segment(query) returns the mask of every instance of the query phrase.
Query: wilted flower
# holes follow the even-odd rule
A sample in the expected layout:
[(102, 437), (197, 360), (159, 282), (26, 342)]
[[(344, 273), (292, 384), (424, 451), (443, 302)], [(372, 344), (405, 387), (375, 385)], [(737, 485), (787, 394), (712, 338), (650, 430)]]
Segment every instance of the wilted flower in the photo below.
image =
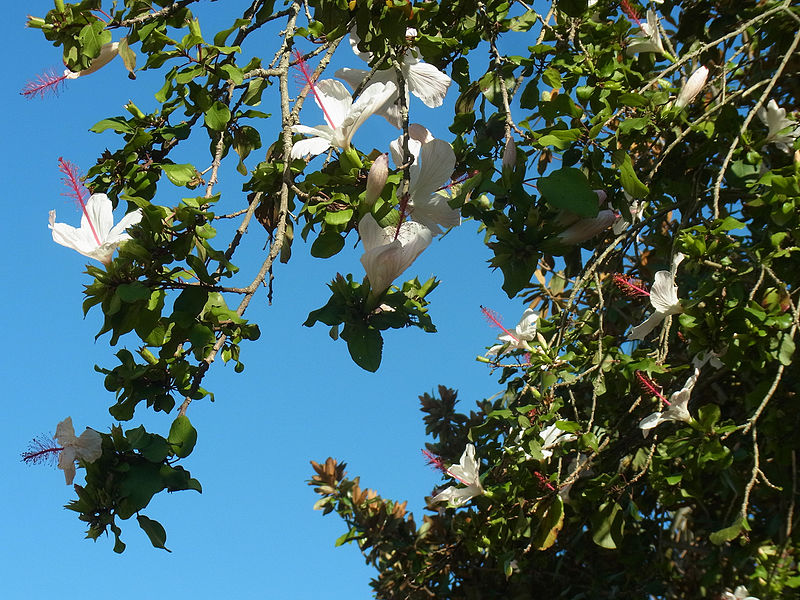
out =
[(398, 276), (404, 272), (430, 243), (432, 239), (431, 230), (416, 221), (406, 221), (397, 226), (382, 228), (371, 214), (366, 214), (359, 223), (358, 229), (364, 248), (364, 253), (361, 258), (373, 295), (377, 296), (384, 292)]
[(291, 158), (299, 158), (309, 154), (315, 156), (324, 152), (331, 147), (342, 149), (349, 148), (353, 135), (366, 119), (377, 111), (396, 90), (394, 83), (390, 82), (374, 84), (365, 89), (355, 102), (342, 83), (331, 79), (326, 79), (315, 84), (311, 83), (315, 101), (323, 111), (327, 123), (314, 127), (296, 125), (292, 126), (293, 132), (315, 136), (294, 143), (291, 152)]
[(66, 484), (71, 485), (76, 474), (75, 460), (80, 460), (90, 463), (98, 459), (102, 454), (102, 439), (99, 433), (88, 428), (77, 438), (75, 435), (71, 417), (67, 417), (57, 425), (55, 437), (62, 448), (58, 462), (58, 467), (64, 471)]
[(372, 164), (367, 178), (366, 193), (366, 202), (371, 206), (380, 195), (386, 183), (388, 176), (388, 156), (382, 153)]
[(629, 56), (642, 52), (656, 52), (663, 53), (664, 49), (660, 33), (659, 20), (657, 15), (652, 9), (648, 9), (647, 14), (647, 22), (642, 22), (635, 18), (644, 36), (642, 37), (635, 37), (627, 48), (626, 53)]
[(439, 459), (427, 453), (433, 464), (439, 468), (446, 474), (467, 487), (451, 486), (442, 491), (431, 499), (430, 504), (447, 501), (450, 506), (457, 507), (463, 505), (472, 498), (484, 493), (479, 478), (479, 464), (475, 458), (475, 445), (467, 444), (458, 464), (445, 469)]
[[(407, 206), (412, 219), (426, 226), (434, 236), (442, 233), (442, 228), (451, 228), (460, 224), (460, 211), (452, 208), (447, 203), (449, 195), (440, 191), (450, 180), (455, 166), (456, 158), (451, 145), (443, 140), (435, 139), (426, 128), (418, 124), (410, 124), (408, 146), (413, 161), (409, 169), (409, 184)], [(389, 144), (393, 160), (398, 167), (403, 164), (402, 136)]]
[(760, 600), (756, 597), (748, 595), (748, 591), (746, 587), (741, 585), (736, 587), (735, 591), (732, 593), (727, 591), (722, 595), (723, 600)]
[(118, 55), (119, 42), (111, 42), (103, 45), (98, 56), (92, 60), (89, 67), (80, 71), (76, 72), (65, 70), (64, 74), (67, 79), (76, 79), (83, 76), (91, 74), (102, 68)]
[(633, 328), (627, 337), (632, 340), (642, 340), (660, 323), (669, 315), (679, 314), (683, 310), (677, 295), (678, 288), (674, 281), (677, 269), (685, 256), (681, 253), (677, 253), (673, 259), (672, 266), (670, 271), (663, 270), (656, 273), (654, 283), (650, 291), (650, 301), (655, 311), (650, 317), (641, 324)]
[(681, 89), (675, 102), (675, 107), (682, 109), (693, 101), (705, 85), (709, 72), (705, 66), (702, 66), (695, 70)]
[(52, 231), (53, 240), (59, 244), (73, 249), (85, 256), (96, 259), (107, 265), (110, 264), (113, 252), (122, 243), (132, 238), (124, 231), (141, 220), (142, 214), (140, 209), (126, 214), (115, 227), (113, 223), (113, 206), (107, 195), (103, 193), (94, 194), (85, 201), (85, 192), (78, 178), (76, 169), (72, 164), (60, 158), (59, 163), (65, 182), (71, 190), (69, 194), (78, 201), (82, 209), (81, 226), (77, 228), (61, 223), (55, 223), (56, 211), (52, 209), (49, 214), (49, 227)]
[(678, 391), (673, 393), (668, 401), (662, 397), (661, 398), (669, 407), (665, 412), (657, 411), (646, 417), (640, 421), (639, 426), (645, 438), (649, 434), (649, 430), (654, 428), (663, 422), (671, 420), (675, 421), (690, 422), (691, 416), (688, 410), (688, 403), (700, 372), (700, 368), (695, 367), (693, 373), (687, 380), (683, 387)]
[[(451, 81), (449, 77), (430, 64), (423, 62), (417, 48), (410, 48), (400, 59), (400, 66), (406, 86), (406, 104), (409, 92), (419, 98), (430, 108), (441, 106)], [(393, 93), (376, 113), (384, 117), (395, 127), (402, 127), (399, 108), (397, 104), (399, 97), (396, 72), (392, 67), (375, 72), (366, 89), (382, 82), (388, 82), (395, 85)], [(344, 80), (355, 89), (371, 72), (361, 69), (343, 68), (336, 71), (335, 76)], [(359, 39), (354, 30), (350, 32), (350, 42), (353, 52), (360, 58), (368, 63), (372, 61), (372, 54), (358, 51)], [(416, 30), (409, 28), (406, 37), (413, 39), (416, 35)]]
[(790, 119), (786, 118), (786, 110), (779, 107), (774, 99), (771, 99), (765, 109), (763, 106), (759, 108), (757, 115), (764, 125), (768, 126), (768, 135), (765, 143), (773, 143), (780, 149), (789, 153), (789, 148), (800, 134), (800, 126)]
[(507, 330), (501, 323), (497, 315), (489, 309), (482, 307), (480, 308), (486, 317), (492, 324), (501, 329), (504, 333), (498, 335), (498, 339), (501, 343), (493, 346), (486, 352), (487, 356), (492, 355), (499, 355), (517, 350), (521, 350), (530, 352), (532, 349), (528, 343), (536, 337), (538, 314), (531, 307), (525, 310), (519, 322), (513, 332)]
[(563, 231), (557, 236), (557, 240), (564, 245), (572, 245), (581, 243), (590, 239), (598, 235), (613, 225), (620, 216), (612, 210), (608, 209), (604, 209), (599, 211), (595, 217), (581, 219), (576, 222)]
[(502, 168), (506, 170), (513, 170), (515, 168), (517, 157), (516, 145), (512, 137), (508, 136), (505, 145), (502, 156)]
[[(567, 471), (564, 480), (568, 480), (577, 471), (583, 468), (584, 464), (589, 460), (589, 456), (579, 452), (568, 464)], [(562, 500), (566, 503), (570, 501), (569, 496), (571, 489), (575, 482), (573, 481), (565, 485), (560, 486), (558, 493)], [(581, 470), (578, 479), (592, 474), (592, 469)]]

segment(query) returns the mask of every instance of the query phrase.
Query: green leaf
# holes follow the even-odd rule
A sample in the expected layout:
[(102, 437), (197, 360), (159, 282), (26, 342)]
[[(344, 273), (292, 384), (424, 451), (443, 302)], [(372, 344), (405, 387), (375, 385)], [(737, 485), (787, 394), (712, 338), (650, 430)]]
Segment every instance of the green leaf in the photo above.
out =
[(778, 358), (782, 365), (788, 366), (792, 364), (792, 357), (795, 351), (795, 345), (790, 335), (784, 333), (778, 352)]
[(539, 179), (538, 188), (547, 202), (557, 208), (571, 211), (583, 217), (595, 217), (598, 213), (598, 196), (592, 189), (587, 178), (578, 168), (562, 168), (551, 173), (546, 177)]
[(196, 175), (196, 171), (193, 165), (186, 163), (188, 164), (164, 164), (160, 165), (168, 179), (175, 185), (180, 186), (184, 186), (191, 181), (195, 179)]
[(715, 531), (709, 535), (709, 540), (716, 545), (721, 545), (738, 537), (742, 530), (743, 526), (743, 522), (740, 519), (728, 527)]
[(145, 299), (149, 299), (151, 295), (151, 290), (140, 282), (136, 281), (129, 284), (122, 284), (117, 287), (116, 293), (123, 302), (132, 303)]
[(636, 199), (643, 198), (649, 193), (649, 189), (640, 181), (634, 172), (631, 157), (622, 149), (612, 152), (612, 162), (620, 170), (620, 180), (624, 190), (631, 196)]
[(123, 117), (114, 117), (112, 118), (104, 119), (98, 122), (88, 130), (95, 133), (100, 133), (109, 129), (111, 129), (118, 133), (133, 133), (136, 129)]
[(383, 342), (382, 337), (379, 331), (371, 328), (364, 324), (353, 325), (348, 323), (343, 329), (341, 336), (347, 343), (351, 357), (356, 364), (367, 371), (374, 372), (379, 368), (382, 357), (382, 348)]
[(158, 521), (150, 519), (143, 515), (138, 515), (137, 520), (141, 528), (147, 535), (154, 547), (166, 550), (168, 552), (172, 552), (167, 548), (165, 547), (166, 537), (166, 532), (163, 526)]
[(592, 540), (599, 546), (610, 549), (615, 549), (621, 544), (624, 525), (624, 521), (621, 507), (615, 502), (611, 502), (602, 504), (599, 511), (591, 517), (592, 531)]
[(111, 41), (111, 32), (105, 29), (105, 24), (101, 21), (96, 21), (84, 26), (81, 30), (78, 36), (79, 41), (83, 51), (83, 55), (92, 58), (99, 56), (102, 45)]
[(535, 534), (532, 537), (531, 542), (532, 546), (539, 550), (546, 550), (553, 546), (560, 531), (563, 526), (564, 517), (563, 502), (560, 496), (556, 495), (552, 501), (541, 501), (533, 513), (539, 519), (539, 524)]
[(180, 415), (174, 421), (171, 426), (167, 441), (172, 447), (173, 452), (180, 458), (184, 458), (190, 455), (197, 441), (197, 432), (186, 415)]
[(319, 258), (328, 258), (338, 253), (345, 246), (345, 240), (343, 236), (334, 231), (323, 231), (312, 244), (310, 252), (312, 256)]
[(211, 129), (217, 131), (223, 131), (225, 128), (231, 117), (231, 113), (228, 107), (220, 101), (215, 101), (213, 105), (205, 112), (205, 124)]

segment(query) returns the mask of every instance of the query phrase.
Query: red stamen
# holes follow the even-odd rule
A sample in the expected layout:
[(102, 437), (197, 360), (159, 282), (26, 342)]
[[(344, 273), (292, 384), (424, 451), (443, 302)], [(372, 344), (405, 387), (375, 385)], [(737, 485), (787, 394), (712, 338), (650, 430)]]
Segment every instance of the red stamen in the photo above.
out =
[(452, 473), (444, 464), (440, 457), (437, 456), (425, 449), (422, 449), (422, 452), (430, 466), (444, 473), (454, 479), (465, 485), (470, 485), (470, 483), (465, 481), (460, 477)]
[(637, 10), (632, 6), (628, 0), (621, 0), (620, 6), (623, 12), (641, 28), (641, 23), (639, 15)]
[(29, 445), (27, 451), (21, 454), (22, 461), (28, 464), (48, 463), (52, 464), (58, 459), (58, 453), (64, 449), (58, 446), (55, 440), (48, 436), (42, 435), (32, 440)]
[(516, 341), (519, 341), (517, 337), (503, 326), (501, 322), (498, 314), (494, 311), (490, 309), (483, 306), (480, 306), (481, 311), (490, 323), (500, 329), (509, 336)]
[(635, 374), (640, 384), (645, 391), (657, 397), (668, 406), (671, 404), (663, 395), (658, 388), (654, 382), (648, 378), (645, 374), (637, 370)]
[(622, 292), (631, 297), (649, 297), (650, 293), (644, 289), (642, 282), (627, 275), (618, 273), (613, 276), (613, 281), (619, 288)]
[(556, 489), (554, 487), (544, 475), (537, 471), (533, 471), (534, 476), (539, 480), (540, 484), (547, 488), (548, 490), (553, 491)]
[(330, 116), (327, 111), (320, 95), (317, 90), (315, 81), (308, 67), (306, 60), (298, 50), (294, 50), (294, 55), (296, 62), (295, 66), (300, 70), (302, 83), (310, 89), (317, 103), (323, 111), (324, 117), (327, 123), (332, 129), (336, 128)]
[(23, 88), (20, 94), (30, 99), (38, 96), (43, 99), (47, 93), (52, 93), (56, 96), (60, 90), (60, 88), (67, 78), (67, 74), (58, 75), (54, 70), (50, 70), (36, 76), (36, 78), (26, 83)]
[(59, 164), (59, 169), (65, 176), (61, 179), (67, 187), (69, 191), (63, 194), (78, 201), (85, 216), (98, 246), (103, 245), (99, 237), (92, 222), (86, 206), (86, 196), (88, 192), (80, 180), (80, 176), (77, 167), (73, 164), (59, 156), (58, 162)]

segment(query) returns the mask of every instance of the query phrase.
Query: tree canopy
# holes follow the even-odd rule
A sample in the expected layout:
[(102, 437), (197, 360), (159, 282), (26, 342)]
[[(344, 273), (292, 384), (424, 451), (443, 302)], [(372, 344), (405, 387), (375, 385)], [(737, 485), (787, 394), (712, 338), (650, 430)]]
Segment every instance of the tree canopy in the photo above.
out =
[[(84, 171), (64, 158), (55, 167), (84, 212), (79, 229), (50, 218), (53, 240), (90, 258), (83, 310), (103, 313), (102, 339), (118, 349), (101, 368), (114, 425), (97, 424), (77, 437), (69, 419), (59, 424), (55, 440), (37, 439), (24, 459), (33, 462), (56, 454), (70, 484), (77, 465), (86, 471), (70, 507), (87, 525), (90, 539), (110, 531), (122, 553), (122, 523), (134, 516), (155, 547), (166, 548), (166, 528), (143, 513), (155, 493), (201, 488), (187, 468), (199, 434), (190, 421), (192, 403), (214, 397), (203, 378), (219, 358), (240, 373), (261, 330), (244, 315), (257, 293), (272, 297), (272, 267), (302, 251), (324, 260), (359, 242), (364, 253), (351, 274), (338, 274), (304, 325), (330, 329), (330, 351), (346, 352), (363, 370), (378, 371), (393, 328), (436, 329), (428, 310), (439, 281), (414, 278), (414, 260), (439, 236), (468, 219), (477, 222), (507, 297), (519, 299), (519, 324), (505, 323), (489, 307), (481, 308), (499, 336), (475, 351), (498, 382), (495, 396), (466, 401), (448, 386), (420, 396), (430, 464), (442, 471), (443, 483), (427, 498), (428, 512), (413, 517), (401, 500), (384, 498), (345, 470), (345, 457), (314, 462), (309, 483), (320, 496), (316, 507), (345, 521), (341, 542), (355, 542), (378, 573), (371, 584), (378, 598), (787, 598), (798, 588), (796, 502), (799, 369), (793, 361), (800, 315), (796, 253), (800, 248), (800, 125), (797, 120), (800, 10), (791, 2), (561, 0), (528, 4), (519, 0), (412, 2), (405, 0), (253, 0), (232, 23), (200, 22), (191, 11), (198, 0), (55, 3), (55, 9), (27, 22), (63, 51), (65, 72), (44, 74), (27, 84), (22, 94), (40, 97), (120, 60), (133, 78), (144, 70), (163, 75), (154, 111), (146, 114), (133, 98), (123, 115), (100, 115), (91, 132), (113, 131), (119, 140)], [(240, 271), (239, 252), (254, 226), (264, 227), (271, 241), (252, 272)], [(451, 135), (440, 140), (415, 115), (421, 103), (439, 112)], [(397, 129), (395, 137), (377, 140), (357, 134), (364, 122), (382, 117)], [(221, 195), (216, 189), (223, 162), (237, 170), (242, 193)], [(169, 428), (157, 434), (134, 422), (146, 409), (171, 415)], [(252, 44), (256, 31), (280, 23), (272, 48)], [(340, 55), (353, 51), (365, 68), (337, 68)], [(172, 205), (159, 199), (176, 186), (189, 196)], [(306, 99), (320, 107), (325, 123), (313, 122)], [(442, 105), (447, 94), (457, 96), (454, 113)], [(487, 268), (466, 256), (464, 271)]]

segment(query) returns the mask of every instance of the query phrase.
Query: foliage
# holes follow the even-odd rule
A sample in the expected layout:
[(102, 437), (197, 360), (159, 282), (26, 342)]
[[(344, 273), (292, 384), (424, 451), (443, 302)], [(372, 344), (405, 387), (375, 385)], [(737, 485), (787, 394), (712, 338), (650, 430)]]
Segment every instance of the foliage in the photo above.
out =
[[(217, 355), (241, 372), (240, 342), (259, 338), (259, 329), (242, 315), (277, 260), (290, 263), (296, 225), (314, 257), (337, 255), (366, 216), (393, 234), (393, 259), (410, 262), (398, 238), (402, 222), (421, 208), (406, 205), (413, 181), (413, 102), (402, 66), (414, 56), (450, 74), (457, 98), (450, 128), (457, 166), (441, 202), (480, 223), (493, 268), (502, 270), (504, 292), (539, 311), (530, 335), (481, 358), (498, 378), (501, 392), (468, 413), (457, 411), (455, 392), (441, 386), (438, 397), (420, 397), (432, 452), (444, 466), (457, 463), (467, 443), (475, 443), (483, 491), (463, 508), (432, 506), (418, 526), (403, 504), (382, 498), (346, 475), (343, 462), (313, 463), (317, 508), (338, 514), (348, 526), (339, 543), (355, 541), (379, 574), (372, 584), (378, 598), (685, 598), (716, 597), (742, 583), (763, 598), (792, 597), (800, 583), (795, 556), (800, 542), (795, 527), (798, 368), (793, 360), (800, 314), (796, 263), (800, 240), (800, 155), (796, 122), (779, 112), (796, 110), (800, 10), (789, 2), (665, 1), (652, 6), (606, 1), (563, 0), (547, 3), (450, 0), (440, 2), (313, 0), (276, 9), (271, 1), (257, 0), (219, 32), (203, 31), (190, 10), (196, 0), (116, 3), (106, 16), (99, 0), (70, 4), (57, 0), (55, 10), (28, 22), (62, 49), (68, 70), (88, 69), (112, 37), (124, 40), (120, 53), (127, 66), (164, 73), (156, 111), (146, 114), (131, 101), (126, 114), (103, 118), (91, 130), (117, 133), (118, 149), (105, 151), (88, 171), (87, 186), (144, 215), (110, 267), (89, 267), (84, 309), (101, 309), (110, 345), (125, 344), (114, 368), (98, 367), (116, 398), (109, 411), (116, 420), (132, 420), (138, 407), (178, 414), (166, 438), (138, 428), (103, 435), (103, 457), (85, 466), (87, 479), (70, 508), (80, 513), (94, 539), (109, 527), (123, 550), (116, 518), (129, 519), (159, 491), (201, 488), (176, 461), (188, 457), (198, 436), (185, 416), (192, 402), (209, 396), (202, 379)], [(292, 157), (301, 110), (347, 33), (355, 32), (375, 77), (397, 80), (402, 159), (384, 180), (377, 199), (366, 195), (372, 167), (385, 148), (334, 147), (323, 160)], [(355, 364), (372, 371), (379, 369), (385, 330), (410, 326), (436, 331), (426, 309), (436, 281), (410, 280), (384, 292), (339, 274), (326, 304), (309, 315), (306, 326), (321, 322), (345, 341)], [(236, 249), (254, 216), (272, 240), (249, 286), (231, 287)], [(659, 278), (677, 286), (680, 314), (664, 314), (654, 333), (634, 342), (625, 332), (659, 307), (647, 301), (647, 283)], [(254, 33), (274, 20), (283, 30), (273, 57), (242, 59)], [(242, 177), (242, 196), (222, 198), (215, 190), (220, 163), (232, 159)], [(317, 65), (296, 100), (290, 97), (291, 66), (314, 60)], [(209, 158), (188, 162), (182, 148), (198, 137), (209, 142)], [(156, 521), (136, 516), (155, 547), (163, 548), (167, 533)], [(665, 405), (688, 393), (688, 416), (672, 417)], [(176, 207), (157, 203), (174, 186), (190, 190)], [(229, 242), (216, 241), (220, 222), (241, 218)], [(652, 431), (638, 425), (655, 410), (662, 419)], [(678, 252), (686, 257), (680, 268), (669, 268)], [(275, 107), (275, 117), (257, 108), (263, 103)], [(263, 161), (252, 165), (255, 151), (265, 149)]]

